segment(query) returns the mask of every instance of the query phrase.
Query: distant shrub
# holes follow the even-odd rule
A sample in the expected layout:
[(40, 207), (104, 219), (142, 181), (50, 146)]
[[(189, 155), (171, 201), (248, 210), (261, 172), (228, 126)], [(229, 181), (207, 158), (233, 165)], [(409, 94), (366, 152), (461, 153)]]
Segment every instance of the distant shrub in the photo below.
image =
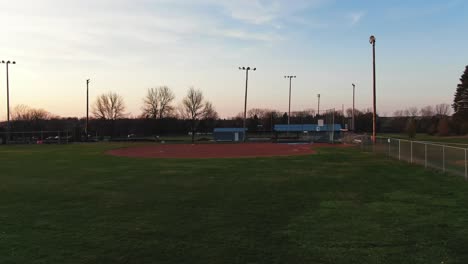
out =
[(448, 136), (449, 134), (449, 124), (447, 119), (445, 117), (438, 122), (437, 131), (439, 136)]
[(414, 138), (416, 134), (416, 125), (415, 120), (411, 119), (407, 122), (406, 128), (405, 130), (409, 138)]
[(433, 122), (429, 127), (427, 131), (428, 134), (431, 135), (435, 135), (437, 132), (437, 127), (436, 123)]
[(468, 124), (467, 122), (463, 122), (459, 127), (459, 132), (461, 135), (465, 135), (468, 134)]

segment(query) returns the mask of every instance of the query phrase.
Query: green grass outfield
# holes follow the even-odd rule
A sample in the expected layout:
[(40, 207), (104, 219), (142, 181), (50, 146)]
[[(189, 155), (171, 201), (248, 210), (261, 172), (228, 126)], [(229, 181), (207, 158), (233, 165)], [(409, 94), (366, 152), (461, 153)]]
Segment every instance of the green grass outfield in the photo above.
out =
[(426, 171), (422, 168), (351, 149), (320, 149), (318, 155), (283, 158), (186, 160), (129, 159), (103, 155), (103, 151), (120, 145), (100, 144), (57, 146), (9, 146), (0, 148), (0, 263), (133, 263), (393, 263), (468, 263), (468, 184), (462, 178)]
[(385, 137), (389, 137), (403, 139), (407, 140), (420, 141), (436, 142), (445, 144), (446, 145), (450, 145), (464, 147), (468, 147), (468, 136), (448, 136), (444, 137), (438, 136), (433, 136), (425, 134), (416, 134), (416, 136), (415, 137), (410, 139), (407, 134), (380, 134), (377, 136)]

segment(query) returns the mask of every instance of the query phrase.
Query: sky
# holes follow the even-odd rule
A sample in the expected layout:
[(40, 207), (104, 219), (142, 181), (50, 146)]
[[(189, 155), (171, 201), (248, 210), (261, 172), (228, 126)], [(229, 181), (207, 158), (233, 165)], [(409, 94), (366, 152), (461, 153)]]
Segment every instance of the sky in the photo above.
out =
[[(452, 102), (456, 86), (468, 60), (468, 33), (468, 1), (461, 0), (251, 0), (28, 0), (0, 0), (0, 60), (14, 60), (18, 64), (10, 66), (10, 107), (21, 104), (44, 109), (56, 115), (84, 117), (86, 112), (86, 79), (91, 79), (90, 88), (91, 102), (100, 94), (112, 91), (124, 96), (128, 116), (141, 115), (142, 102), (148, 88), (167, 85), (174, 91), (176, 98), (174, 105), (178, 106), (190, 86), (202, 90), (206, 98), (212, 102), (221, 117), (230, 117), (244, 111), (245, 73), (239, 70), (239, 65), (258, 68), (249, 75), (248, 108), (269, 108), (287, 112), (289, 82), (283, 76), (293, 75), (291, 107), (293, 111), (317, 107), (317, 94), (321, 94), (321, 109), (352, 107), (352, 83), (356, 83), (356, 108), (361, 109), (372, 107), (372, 49), (368, 39), (371, 34), (376, 36), (377, 83), (377, 109), (380, 115), (391, 115), (395, 110)], [(3, 63), (0, 67), (0, 119), (6, 118), (6, 76)]]

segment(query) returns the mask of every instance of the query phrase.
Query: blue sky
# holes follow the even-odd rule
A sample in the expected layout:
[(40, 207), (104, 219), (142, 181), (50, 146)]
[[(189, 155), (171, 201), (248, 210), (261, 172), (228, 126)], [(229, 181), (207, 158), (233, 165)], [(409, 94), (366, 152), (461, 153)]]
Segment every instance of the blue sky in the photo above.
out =
[[(316, 93), (322, 94), (322, 108), (351, 107), (352, 83), (357, 83), (357, 108), (366, 108), (372, 106), (371, 47), (367, 40), (372, 33), (377, 39), (378, 112), (389, 116), (394, 110), (443, 103), (450, 103), (460, 76), (468, 62), (467, 42), (468, 2), (460, 0), (435, 1), (413, 1), (289, 0), (264, 1), (246, 0), (229, 1), (217, 0), (101, 0), (59, 1), (55, 0), (15, 1), (0, 0), (0, 22), (2, 34), (0, 41), (1, 59), (16, 60), (18, 64), (11, 67), (11, 105), (23, 104), (43, 108), (60, 116), (85, 116), (85, 79), (91, 78), (92, 97), (108, 91), (114, 91), (124, 95), (129, 115), (139, 115), (143, 96), (148, 88), (167, 84), (176, 94), (176, 106), (191, 86), (201, 89), (223, 117), (235, 115), (243, 110), (244, 76), (237, 66), (253, 66), (259, 69), (250, 75), (248, 108), (269, 108), (287, 111), (288, 82), (283, 75), (298, 75), (293, 82), (292, 109), (316, 108)], [(0, 69), (0, 119), (5, 117), (5, 73)]]

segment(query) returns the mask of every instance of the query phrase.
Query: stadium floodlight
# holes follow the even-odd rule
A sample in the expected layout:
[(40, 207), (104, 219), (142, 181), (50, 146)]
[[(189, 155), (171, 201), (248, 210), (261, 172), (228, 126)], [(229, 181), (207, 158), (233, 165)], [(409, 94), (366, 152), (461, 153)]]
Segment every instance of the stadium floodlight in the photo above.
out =
[(286, 75), (288, 76), (284, 76), (284, 78), (289, 79), (289, 100), (288, 117), (288, 131), (289, 129), (290, 122), (291, 110), (291, 95), (292, 79), (297, 77), (292, 75)]
[[(243, 136), (243, 140), (245, 143), (246, 139), (246, 120), (247, 104), (247, 100), (248, 82), (248, 74), (251, 69), (250, 67), (239, 67), (239, 70), (243, 70), (246, 72), (246, 76), (245, 93), (244, 111), (243, 129), (244, 131)], [(251, 70), (256, 71), (256, 67)]]
[(375, 36), (371, 35), (369, 39), (369, 43), (372, 45), (373, 55), (373, 130), (372, 141), (375, 145), (376, 141), (376, 69), (375, 50), (375, 44), (376, 40)]
[[(3, 59), (1, 62), (2, 64), (6, 64), (6, 75), (7, 93), (7, 135), (8, 133), (9, 134), (10, 128), (10, 111), (9, 94), (9, 65), (12, 64), (16, 64), (16, 62), (14, 61), (9, 61), (9, 60), (5, 62)], [(8, 134), (7, 136), (7, 141), (9, 137), (9, 136)]]

